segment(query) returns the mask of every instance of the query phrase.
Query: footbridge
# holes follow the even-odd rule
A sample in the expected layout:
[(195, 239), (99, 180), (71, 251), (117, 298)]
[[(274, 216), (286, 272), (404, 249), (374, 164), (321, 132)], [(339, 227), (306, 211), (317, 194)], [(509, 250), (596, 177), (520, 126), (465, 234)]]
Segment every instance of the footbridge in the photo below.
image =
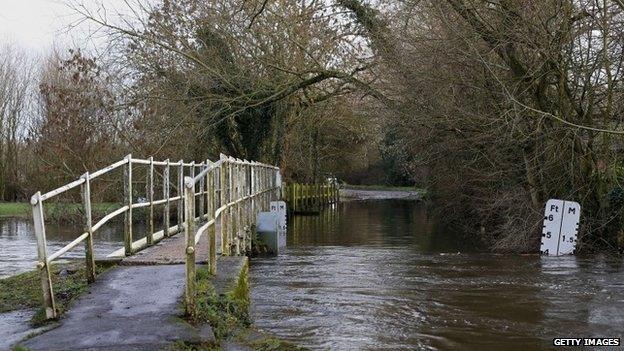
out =
[[(94, 234), (112, 220), (123, 215), (123, 247), (109, 254), (107, 258), (130, 258), (143, 250), (154, 246), (161, 241), (170, 240), (171, 244), (159, 245), (165, 256), (182, 256), (185, 266), (184, 284), (186, 313), (192, 315), (195, 310), (195, 276), (196, 254), (201, 240), (206, 246), (205, 264), (209, 265), (212, 274), (217, 274), (217, 255), (243, 255), (252, 248), (252, 229), (258, 212), (268, 210), (271, 201), (281, 198), (281, 175), (278, 167), (258, 162), (237, 159), (221, 154), (219, 161), (205, 161), (200, 163), (180, 161), (176, 162), (134, 158), (129, 154), (124, 159), (92, 173), (86, 173), (77, 180), (44, 194), (37, 192), (31, 199), (34, 227), (37, 240), (38, 268), (40, 274), (46, 318), (51, 319), (57, 317), (50, 265), (80, 244), (84, 244), (86, 279), (90, 284), (96, 280), (94, 245)], [(76, 188), (80, 188), (84, 229), (74, 240), (55, 252), (49, 254), (46, 239), (45, 205), (59, 196)], [(96, 182), (118, 180), (123, 177), (123, 204), (94, 223), (91, 190)], [(139, 209), (143, 209), (147, 229), (140, 238), (135, 238), (136, 213)], [(143, 168), (140, 172), (145, 178), (145, 197), (139, 196), (142, 191), (133, 188), (138, 168)], [(155, 228), (156, 211), (162, 211), (162, 228)], [(168, 239), (184, 232), (184, 239)], [(170, 250), (171, 245), (184, 245), (178, 250)], [(160, 184), (155, 183), (155, 174), (159, 174)], [(155, 195), (155, 189), (160, 190), (161, 196)], [(177, 180), (172, 176), (177, 172)], [(177, 257), (167, 257), (173, 261)]]

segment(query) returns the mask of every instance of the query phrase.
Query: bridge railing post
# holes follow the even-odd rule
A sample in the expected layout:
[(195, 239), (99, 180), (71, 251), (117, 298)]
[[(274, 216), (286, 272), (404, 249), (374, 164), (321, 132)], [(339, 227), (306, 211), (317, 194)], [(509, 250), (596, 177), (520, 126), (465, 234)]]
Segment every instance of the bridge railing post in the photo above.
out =
[(132, 255), (132, 245), (133, 239), (132, 226), (133, 222), (132, 205), (132, 158), (131, 154), (126, 156), (126, 163), (124, 167), (124, 203), (129, 208), (125, 211), (124, 220), (124, 241), (125, 255), (128, 256)]
[[(228, 253), (229, 255), (233, 255), (233, 247), (235, 244), (236, 222), (235, 221), (235, 206), (230, 206), (228, 213), (228, 226), (229, 230), (228, 237), (228, 244), (229, 242)], [(229, 184), (229, 199), (228, 204), (234, 201), (236, 195), (235, 172), (235, 166), (233, 161), (228, 164)], [(231, 160), (234, 161), (233, 157)]]
[(46, 318), (49, 319), (56, 318), (57, 316), (53, 291), (49, 264), (47, 258), (47, 249), (44, 218), (43, 209), (43, 204), (41, 198), (41, 192), (37, 192), (31, 199), (31, 203), (34, 223), (34, 229), (37, 242), (38, 263), (37, 266), (39, 272), (43, 294), (43, 301)]
[[(220, 159), (222, 162), (220, 166), (220, 205), (221, 207), (228, 203), (229, 203), (228, 196), (229, 190), (227, 189), (229, 186), (229, 177), (227, 173), (228, 167), (227, 157), (221, 153)], [(221, 245), (222, 255), (228, 255), (229, 253), (228, 246), (229, 248), (228, 235), (228, 223), (227, 219), (228, 215), (228, 210), (226, 209), (221, 212), (220, 216), (221, 228), (220, 226)]]
[(170, 162), (168, 158), (165, 162), (166, 164), (163, 173), (163, 198), (165, 201), (163, 212), (163, 233), (164, 237), (169, 237), (170, 219)]
[(179, 198), (177, 204), (177, 220), (178, 228), (177, 232), (180, 233), (183, 231), (184, 215), (184, 161), (179, 159), (178, 172), (178, 196)]
[(184, 200), (183, 202), (185, 210), (186, 226), (185, 230), (186, 248), (186, 258), (185, 262), (186, 272), (186, 287), (185, 292), (186, 312), (188, 316), (195, 316), (195, 279), (196, 275), (195, 258), (195, 234), (196, 230), (195, 219), (195, 188), (193, 178), (187, 176), (184, 181)]
[[(215, 199), (216, 189), (215, 185), (216, 169), (214, 169), (207, 173), (207, 186), (208, 194), (207, 205), (208, 221), (215, 219)], [(217, 273), (216, 251), (216, 226), (217, 224), (216, 221), (208, 229), (208, 239), (209, 265), (210, 273), (214, 275)]]
[[(233, 255), (239, 255), (239, 238), (238, 232), (240, 226), (238, 220), (238, 204), (236, 204), (231, 207), (230, 227), (232, 228), (231, 233), (231, 245), (233, 249)], [(231, 164), (232, 170), (231, 178), (232, 186), (232, 197), (230, 201), (234, 201), (238, 199), (239, 194), (238, 173), (238, 165), (235, 161)]]
[[(205, 181), (206, 177), (202, 177), (199, 181), (199, 213), (200, 221), (204, 219), (203, 218), (205, 213), (205, 196), (206, 196), (204, 188), (205, 186)], [(203, 161), (200, 165), (200, 172), (203, 172), (205, 169), (205, 165)]]
[[(233, 220), (236, 229), (233, 234), (235, 241), (236, 255), (241, 255), (241, 245), (242, 229), (241, 212), (242, 202), (237, 202), (234, 208), (234, 216)], [(242, 186), (240, 176), (241, 176), (240, 171), (241, 166), (238, 159), (237, 158), (234, 168), (234, 179), (233, 179), (235, 186), (235, 196), (233, 200), (235, 201), (241, 198), (242, 190)]]
[(153, 157), (149, 157), (149, 168), (146, 177), (146, 190), (147, 200), (149, 203), (149, 207), (147, 225), (148, 223), (147, 234), (147, 245), (149, 246), (153, 245), (154, 223), (154, 162)]
[(82, 177), (85, 181), (81, 186), (81, 192), (83, 205), (83, 209), (85, 217), (84, 228), (85, 232), (88, 233), (85, 243), (86, 275), (86, 279), (88, 283), (94, 282), (96, 273), (95, 264), (93, 242), (92, 219), (92, 214), (90, 188), (90, 176), (88, 171)]
[(247, 211), (246, 215), (247, 221), (247, 239), (246, 248), (247, 252), (251, 252), (252, 244), (252, 238), (253, 234), (252, 229), (252, 225), (254, 221), (255, 214), (254, 213), (254, 208), (253, 204), (254, 198), (253, 193), (254, 195), (252, 175), (253, 166), (249, 161), (245, 168), (246, 181), (247, 191), (247, 195), (251, 196), (247, 203)]

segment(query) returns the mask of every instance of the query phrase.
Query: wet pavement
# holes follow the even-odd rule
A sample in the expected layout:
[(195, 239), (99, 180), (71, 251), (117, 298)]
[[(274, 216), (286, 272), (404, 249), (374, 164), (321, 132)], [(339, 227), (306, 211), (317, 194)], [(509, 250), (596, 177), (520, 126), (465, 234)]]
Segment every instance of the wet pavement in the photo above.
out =
[(183, 265), (119, 267), (103, 273), (89, 288), (89, 292), (81, 295), (62, 319), (59, 327), (25, 341), (22, 345), (33, 351), (90, 350), (143, 350), (147, 351), (162, 349), (177, 341), (196, 342), (202, 340), (202, 335), (194, 328), (181, 319), (182, 313), (180, 299), (184, 290), (184, 279), (185, 269)]

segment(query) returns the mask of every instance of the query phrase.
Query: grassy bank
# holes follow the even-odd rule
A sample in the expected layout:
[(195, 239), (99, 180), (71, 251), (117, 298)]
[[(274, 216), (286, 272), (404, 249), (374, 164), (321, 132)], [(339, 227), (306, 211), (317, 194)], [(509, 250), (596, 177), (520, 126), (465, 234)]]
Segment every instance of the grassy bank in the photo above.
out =
[[(0, 313), (29, 308), (37, 308), (37, 312), (31, 321), (34, 327), (45, 324), (45, 312), (42, 306), (42, 298), (41, 281), (38, 271), (30, 271), (7, 278), (0, 279)], [(52, 279), (56, 305), (59, 315), (63, 314), (74, 299), (86, 291), (87, 285), (84, 265), (76, 264), (66, 265), (52, 265), (51, 268)], [(97, 270), (98, 274), (107, 269), (98, 265)]]
[(266, 334), (259, 332), (254, 329), (249, 316), (250, 290), (248, 272), (248, 267), (245, 267), (238, 278), (237, 284), (229, 291), (224, 294), (217, 294), (211, 282), (211, 276), (207, 267), (202, 267), (197, 270), (197, 315), (188, 322), (197, 325), (209, 324), (213, 329), (216, 340), (215, 344), (190, 345), (186, 344), (175, 345), (174, 350), (192, 350), (197, 351), (220, 350), (222, 342), (232, 342), (261, 351), (300, 351), (305, 349)]
[[(44, 208), (46, 220), (51, 221), (80, 221), (83, 213), (82, 204), (78, 203), (45, 203)], [(0, 203), (0, 217), (32, 218), (32, 210), (30, 204), (25, 202), (17, 202), (15, 203)], [(120, 207), (121, 205), (117, 203), (94, 203), (92, 206), (93, 216), (97, 218), (105, 215)]]

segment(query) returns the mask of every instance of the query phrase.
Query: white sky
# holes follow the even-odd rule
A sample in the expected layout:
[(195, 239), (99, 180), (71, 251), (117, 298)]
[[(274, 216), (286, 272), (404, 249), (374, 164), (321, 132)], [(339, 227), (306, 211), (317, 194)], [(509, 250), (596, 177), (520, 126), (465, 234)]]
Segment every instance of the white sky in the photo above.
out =
[[(47, 51), (54, 45), (61, 48), (75, 45), (84, 46), (87, 30), (75, 29), (68, 33), (68, 27), (77, 18), (66, 4), (66, 0), (0, 0), (0, 43), (12, 43), (28, 51), (41, 54)], [(123, 5), (123, 0), (88, 0), (84, 2), (96, 6), (102, 2), (106, 7), (114, 8)]]

